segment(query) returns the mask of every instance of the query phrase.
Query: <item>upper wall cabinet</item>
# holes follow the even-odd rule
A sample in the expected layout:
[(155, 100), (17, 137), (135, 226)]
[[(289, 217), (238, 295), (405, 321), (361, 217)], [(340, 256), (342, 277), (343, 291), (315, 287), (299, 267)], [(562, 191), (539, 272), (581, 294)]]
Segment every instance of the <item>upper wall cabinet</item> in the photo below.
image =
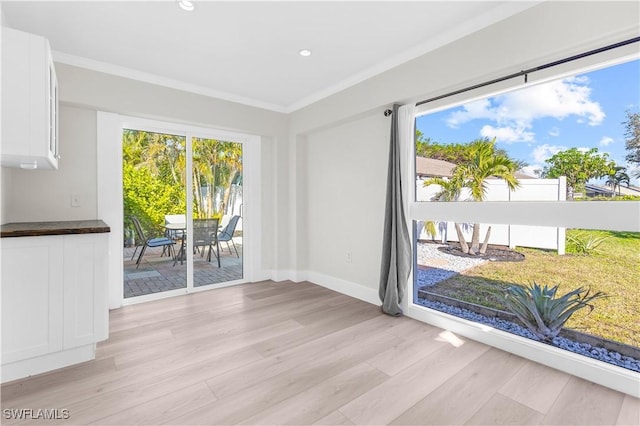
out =
[(57, 169), (59, 156), (58, 145), (58, 85), (48, 41), (43, 37), (3, 27), (1, 56), (2, 72), (2, 136), (0, 148), (0, 165), (10, 167), (19, 167), (25, 169)]

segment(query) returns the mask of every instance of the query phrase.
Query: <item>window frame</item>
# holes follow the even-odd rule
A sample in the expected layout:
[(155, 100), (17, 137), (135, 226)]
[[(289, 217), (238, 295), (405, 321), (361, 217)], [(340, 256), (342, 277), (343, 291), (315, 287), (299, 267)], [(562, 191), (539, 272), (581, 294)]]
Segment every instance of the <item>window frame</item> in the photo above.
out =
[[(406, 151), (409, 157), (403, 177), (406, 183), (404, 194), (407, 204), (406, 218), (414, 250), (417, 243), (414, 221), (441, 219), (462, 222), (511, 224), (640, 232), (640, 201), (609, 201), (587, 202), (557, 201), (475, 202), (416, 202), (415, 153), (415, 142)], [(409, 289), (403, 308), (408, 316), (568, 373), (639, 398), (640, 390), (637, 384), (637, 374), (629, 370), (471, 321), (415, 304), (416, 292), (413, 271), (408, 282)], [(522, 78), (513, 78), (416, 107), (415, 117), (450, 108), (479, 99), (483, 99), (529, 86), (588, 72), (630, 61), (640, 59), (637, 42), (629, 45), (563, 64), (528, 76), (528, 83), (524, 83)], [(617, 217), (615, 224), (609, 217)], [(414, 272), (416, 259), (414, 252)]]

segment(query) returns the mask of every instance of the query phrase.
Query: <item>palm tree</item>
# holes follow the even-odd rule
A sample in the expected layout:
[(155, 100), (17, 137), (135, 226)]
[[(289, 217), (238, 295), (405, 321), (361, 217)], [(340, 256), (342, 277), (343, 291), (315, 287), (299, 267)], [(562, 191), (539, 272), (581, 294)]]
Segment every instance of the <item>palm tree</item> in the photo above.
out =
[(618, 195), (621, 195), (621, 184), (626, 183), (627, 188), (630, 184), (630, 178), (626, 171), (626, 167), (616, 166), (613, 171), (608, 177), (606, 184), (612, 187), (612, 191), (615, 196), (616, 188), (618, 186)]
[[(432, 197), (432, 201), (458, 201), (463, 187), (463, 181), (459, 179), (459, 177), (454, 174), (451, 178), (447, 179), (440, 177), (435, 177), (427, 179), (423, 182), (423, 186), (427, 187), (427, 186), (435, 184), (440, 186), (440, 190)], [(469, 253), (469, 247), (464, 237), (460, 223), (455, 222), (454, 224), (459, 241), (461, 246), (461, 250), (465, 253)]]
[[(194, 200), (199, 217), (210, 217), (225, 210), (228, 203), (232, 183), (238, 174), (242, 173), (242, 145), (238, 143), (221, 141), (213, 139), (193, 138), (193, 170)], [(216, 200), (216, 194), (221, 193), (221, 200)]]
[[(468, 145), (469, 153), (469, 159), (457, 165), (452, 171), (452, 177), (448, 179), (439, 177), (429, 179), (424, 181), (424, 186), (435, 184), (439, 185), (441, 189), (432, 199), (440, 201), (458, 201), (463, 188), (470, 190), (471, 199), (475, 201), (485, 201), (487, 193), (487, 179), (494, 177), (503, 179), (511, 191), (516, 190), (520, 185), (515, 175), (519, 164), (507, 156), (505, 152), (495, 148), (495, 138), (491, 140), (485, 138), (473, 141)], [(479, 254), (485, 254), (490, 235), (491, 227), (488, 228), (482, 247), (480, 247), (479, 240), (480, 224), (473, 223), (473, 228), (471, 246), (469, 247), (462, 233), (460, 224), (456, 223), (456, 229), (463, 253)]]
[[(495, 137), (493, 140), (483, 139), (476, 140), (470, 143), (471, 160), (458, 165), (452, 170), (453, 178), (462, 182), (462, 186), (468, 188), (474, 201), (485, 201), (487, 191), (487, 179), (494, 177), (503, 179), (511, 191), (517, 189), (520, 185), (515, 175), (518, 165), (503, 152), (495, 149)], [(478, 253), (485, 254), (490, 234), (491, 228), (488, 229), (481, 249), (479, 245), (479, 236), (480, 224), (474, 223), (473, 228), (472, 241), (469, 253), (474, 254)]]

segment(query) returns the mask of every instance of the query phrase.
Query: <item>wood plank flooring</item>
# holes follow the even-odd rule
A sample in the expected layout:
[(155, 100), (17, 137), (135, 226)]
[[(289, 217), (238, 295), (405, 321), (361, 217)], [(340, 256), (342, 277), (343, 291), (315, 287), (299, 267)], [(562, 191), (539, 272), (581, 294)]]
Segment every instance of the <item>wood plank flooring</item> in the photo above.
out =
[[(309, 283), (266, 282), (220, 289), (126, 307), (110, 312), (110, 340), (99, 344), (97, 360), (1, 386), (2, 424), (198, 425), (265, 424), (307, 425), (546, 424), (563, 424), (640, 425), (640, 404), (639, 400), (413, 320), (382, 315), (377, 307)], [(67, 409), (70, 417), (65, 420), (7, 419), (7, 409)]]

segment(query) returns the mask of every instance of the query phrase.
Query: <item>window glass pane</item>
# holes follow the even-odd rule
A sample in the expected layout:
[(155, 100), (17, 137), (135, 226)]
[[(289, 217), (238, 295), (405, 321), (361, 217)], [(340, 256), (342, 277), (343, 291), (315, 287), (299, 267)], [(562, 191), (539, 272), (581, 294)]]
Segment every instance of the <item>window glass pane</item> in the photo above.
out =
[(194, 137), (192, 141), (193, 161), (192, 171), (193, 175), (194, 283), (195, 287), (242, 279), (243, 275), (242, 225), (243, 147), (241, 143)]
[[(478, 224), (476, 255), (463, 253), (461, 248), (464, 244), (473, 245), (473, 224), (456, 224), (442, 220), (414, 221), (418, 238), (415, 248), (414, 300), (417, 304), (537, 340), (545, 341), (545, 337), (534, 334), (523, 319), (516, 317), (517, 308), (509, 304), (507, 294), (514, 300), (518, 286), (527, 287), (534, 283), (551, 288), (558, 286), (556, 298), (582, 287), (581, 297), (602, 292), (605, 296), (589, 301), (587, 306), (576, 311), (563, 326), (558, 324), (560, 333), (555, 339), (546, 334), (551, 344), (571, 351), (640, 372), (640, 289), (637, 284), (640, 280), (640, 272), (637, 261), (640, 257), (640, 233), (599, 230), (587, 230), (515, 225)], [(559, 316), (541, 308), (539, 313), (553, 319)], [(485, 254), (480, 253), (490, 227)], [(533, 300), (521, 296), (519, 300), (532, 304)], [(460, 245), (460, 234), (464, 242)]]
[(184, 258), (183, 242), (186, 229), (185, 221), (186, 207), (186, 171), (185, 137), (181, 136), (137, 130), (123, 129), (123, 194), (124, 226), (124, 297), (128, 298), (187, 288), (186, 266), (182, 260), (176, 261), (177, 257)]
[(640, 60), (635, 60), (583, 74), (525, 87), (520, 89), (417, 117), (416, 122), (416, 201), (541, 201), (583, 199), (640, 199), (639, 173), (640, 157)]
[[(410, 209), (417, 238), (415, 244), (414, 303), (481, 323), (640, 372), (640, 290), (637, 285), (640, 280), (640, 234), (637, 222), (640, 194), (640, 62), (636, 59), (590, 72), (524, 87), (416, 117), (415, 200)], [(567, 306), (558, 310), (548, 309), (553, 299)], [(593, 229), (565, 229), (581, 226)], [(572, 313), (564, 319), (561, 312)]]

